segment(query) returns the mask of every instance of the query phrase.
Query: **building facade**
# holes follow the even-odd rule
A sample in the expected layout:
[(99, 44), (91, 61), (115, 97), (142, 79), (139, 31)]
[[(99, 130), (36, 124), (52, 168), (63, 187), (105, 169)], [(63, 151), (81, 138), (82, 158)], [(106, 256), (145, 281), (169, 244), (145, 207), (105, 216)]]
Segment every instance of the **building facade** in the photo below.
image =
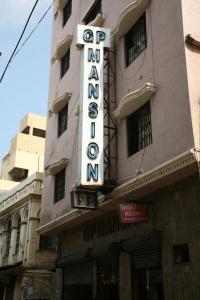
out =
[(44, 158), (44, 141), (46, 126), (46, 121), (45, 117), (32, 114), (27, 114), (21, 122), (20, 131), (12, 141), (9, 153), (4, 157), (1, 171), (2, 177), (0, 181), (1, 190), (0, 201), (0, 298), (4, 300), (43, 299), (55, 299), (53, 271), (56, 257), (56, 250), (55, 239), (48, 237), (40, 237), (36, 230), (38, 226), (40, 218), (41, 199), (42, 189), (43, 174), (37, 170), (41, 171)]
[(2, 161), (1, 176), (1, 190), (9, 190), (9, 185), (6, 189), (6, 183), (13, 182), (20, 182), (25, 179), (29, 176), (36, 172), (43, 172), (44, 160), (44, 150), (46, 130), (46, 117), (30, 113), (27, 113), (20, 123), (19, 133), (11, 140), (10, 149), (8, 153), (4, 157)]
[[(200, 4), (193, 0), (180, 0), (159, 2), (154, 0), (118, 1), (90, 0), (84, 1), (56, 0), (54, 6), (52, 40), (52, 49), (45, 159), (45, 173), (40, 226), (38, 232), (42, 234), (55, 234), (58, 240), (57, 281), (57, 299), (94, 299), (147, 300), (199, 299), (200, 293), (198, 282), (200, 263), (198, 252), (200, 240), (198, 233), (200, 228), (199, 215), (199, 136), (199, 79), (200, 59), (199, 20)], [(101, 43), (104, 34), (97, 36), (103, 27), (111, 30), (110, 48), (104, 50), (104, 63), (99, 72), (103, 69), (104, 87), (104, 153), (104, 185), (97, 187), (96, 165), (90, 168), (89, 178), (94, 183), (85, 187), (80, 185), (80, 154), (84, 145), (79, 141), (89, 133), (82, 131), (84, 114), (82, 85), (85, 77), (92, 82), (92, 86), (88, 85), (88, 105), (92, 106), (95, 113), (91, 116), (89, 106), (87, 114), (94, 120), (99, 111), (98, 102), (102, 89), (98, 83), (97, 65), (100, 60), (99, 48), (88, 50), (88, 64), (91, 63), (91, 71), (86, 74), (88, 67), (82, 66), (84, 46), (79, 43), (78, 23), (86, 25), (85, 40), (92, 44), (96, 38), (96, 44)], [(98, 209), (81, 209), (80, 203), (90, 203), (91, 189), (97, 191)], [(99, 148), (94, 144), (87, 153), (91, 164)], [(122, 209), (128, 210), (130, 203), (133, 210), (123, 215)], [(91, 125), (91, 142), (95, 135)], [(127, 222), (124, 216), (130, 216)]]

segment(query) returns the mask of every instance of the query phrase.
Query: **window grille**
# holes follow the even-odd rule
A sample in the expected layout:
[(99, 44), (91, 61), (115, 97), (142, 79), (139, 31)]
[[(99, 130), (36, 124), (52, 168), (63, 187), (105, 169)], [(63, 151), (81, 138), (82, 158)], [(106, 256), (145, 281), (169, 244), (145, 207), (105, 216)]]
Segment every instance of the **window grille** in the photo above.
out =
[(66, 53), (61, 59), (60, 64), (60, 71), (61, 79), (68, 70), (70, 65), (70, 48)]
[(91, 22), (91, 21), (95, 19), (98, 14), (101, 13), (102, 9), (101, 0), (96, 0), (91, 8), (85, 17), (84, 20), (83, 20), (85, 24), (87, 24)]
[(71, 16), (72, 8), (72, 0), (69, 0), (63, 9), (63, 28), (64, 26), (67, 22), (70, 16)]
[(150, 101), (149, 101), (139, 109), (128, 117), (127, 120), (127, 128), (128, 150), (128, 154), (129, 156), (139, 151), (147, 146), (152, 143), (152, 135), (151, 118), (150, 105)]
[(54, 196), (54, 203), (58, 202), (59, 201), (64, 198), (65, 194), (65, 169), (64, 169), (55, 175)]
[(135, 60), (135, 59), (140, 53), (144, 51), (144, 50), (147, 46), (147, 40), (146, 25), (146, 21), (145, 14), (144, 14), (129, 31), (125, 36), (125, 41), (126, 61), (126, 65), (128, 66), (131, 62)]
[(58, 112), (58, 137), (67, 129), (68, 109), (68, 104), (66, 104), (62, 110)]

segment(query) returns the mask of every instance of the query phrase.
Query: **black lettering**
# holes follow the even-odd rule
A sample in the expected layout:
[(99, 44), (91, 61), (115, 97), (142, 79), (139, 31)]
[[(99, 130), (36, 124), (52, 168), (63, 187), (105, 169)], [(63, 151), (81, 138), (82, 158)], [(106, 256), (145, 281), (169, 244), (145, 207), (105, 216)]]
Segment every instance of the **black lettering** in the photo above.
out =
[(89, 117), (93, 119), (97, 118), (98, 114), (98, 104), (94, 102), (91, 102), (88, 107), (89, 112), (88, 113)]
[(85, 29), (87, 30), (84, 30), (83, 35), (83, 40), (88, 43), (93, 43), (94, 40), (93, 31), (89, 29)]
[(88, 98), (90, 98), (95, 97), (93, 98), (98, 99), (99, 97), (99, 84), (95, 84), (95, 86), (91, 83), (89, 83), (88, 86)]
[(91, 80), (92, 79), (99, 80), (98, 72), (97, 71), (96, 66), (92, 66), (88, 79)]
[(99, 63), (100, 61), (100, 50), (98, 49), (95, 50), (95, 54), (92, 48), (89, 48), (88, 51), (88, 62), (91, 62), (91, 60), (94, 64), (94, 62)]

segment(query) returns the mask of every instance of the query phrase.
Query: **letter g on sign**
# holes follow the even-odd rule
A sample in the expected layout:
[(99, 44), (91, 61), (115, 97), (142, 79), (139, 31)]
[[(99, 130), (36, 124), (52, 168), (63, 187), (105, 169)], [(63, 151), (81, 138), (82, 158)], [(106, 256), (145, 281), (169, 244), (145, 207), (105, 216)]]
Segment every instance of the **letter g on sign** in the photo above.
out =
[(84, 30), (83, 35), (83, 40), (87, 43), (93, 43), (94, 39), (93, 31), (89, 29), (85, 29), (87, 30)]

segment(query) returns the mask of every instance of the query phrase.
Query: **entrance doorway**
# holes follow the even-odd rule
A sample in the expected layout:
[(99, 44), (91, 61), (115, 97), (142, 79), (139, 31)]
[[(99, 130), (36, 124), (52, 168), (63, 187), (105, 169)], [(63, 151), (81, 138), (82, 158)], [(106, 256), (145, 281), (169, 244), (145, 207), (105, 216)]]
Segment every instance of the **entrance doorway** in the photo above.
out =
[(118, 278), (118, 257), (111, 257), (110, 256), (99, 259), (97, 263), (97, 299), (100, 300), (118, 300), (119, 298), (119, 294), (118, 289), (119, 291)]
[(153, 269), (147, 270), (149, 269), (134, 270), (133, 279), (133, 293), (134, 297), (133, 298), (137, 300), (164, 300), (163, 286), (162, 277), (162, 269), (160, 268), (155, 268), (157, 269)]
[(92, 300), (93, 298), (92, 271), (93, 262), (89, 260), (83, 260), (85, 261), (80, 261), (73, 264), (69, 264), (64, 267), (63, 272), (63, 295), (62, 300)]

